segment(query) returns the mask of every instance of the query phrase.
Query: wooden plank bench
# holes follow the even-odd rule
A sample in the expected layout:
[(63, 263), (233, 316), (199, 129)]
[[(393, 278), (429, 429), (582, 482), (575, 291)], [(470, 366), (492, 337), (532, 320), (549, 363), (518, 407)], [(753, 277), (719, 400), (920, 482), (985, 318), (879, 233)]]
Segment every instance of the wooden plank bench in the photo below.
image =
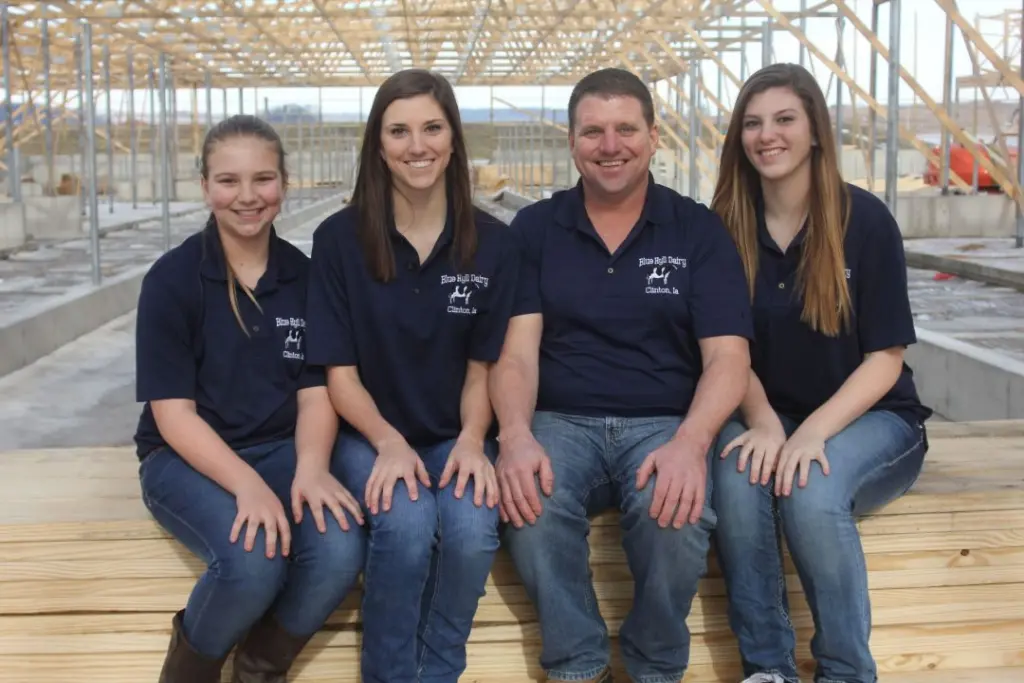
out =
[[(139, 498), (136, 459), (129, 448), (0, 452), (0, 681), (23, 683), (140, 683), (156, 680), (168, 638), (171, 613), (182, 606), (202, 566), (152, 521)], [(885, 681), (896, 683), (1024, 682), (1024, 421), (935, 425), (931, 427), (932, 448), (923, 475), (909, 495), (861, 522), (874, 608), (873, 648)], [(536, 659), (539, 647), (535, 615), (504, 551), (497, 560), (472, 633), (466, 682), (488, 683), (543, 681)], [(703, 683), (740, 680), (735, 642), (727, 627), (723, 586), (713, 555), (689, 620), (693, 635), (691, 667), (685, 680)], [(301, 683), (358, 682), (358, 594), (352, 594), (303, 654), (294, 680)], [(620, 546), (615, 514), (606, 514), (593, 521), (592, 564), (600, 604), (614, 636), (630, 602), (632, 585)], [(813, 668), (807, 645), (812, 624), (792, 566), (788, 563), (801, 669), (809, 675)]]

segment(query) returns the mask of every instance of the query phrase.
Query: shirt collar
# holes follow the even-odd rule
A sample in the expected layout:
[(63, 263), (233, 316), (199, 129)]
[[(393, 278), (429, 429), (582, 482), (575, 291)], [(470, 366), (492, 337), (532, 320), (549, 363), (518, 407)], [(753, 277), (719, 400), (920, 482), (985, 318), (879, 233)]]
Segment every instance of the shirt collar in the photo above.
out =
[(801, 248), (806, 235), (809, 218), (805, 221), (787, 249), (786, 254), (784, 254), (769, 232), (766, 225), (764, 201), (762, 192), (758, 191), (755, 201), (755, 212), (757, 223), (757, 229), (758, 239), (761, 246), (774, 252), (780, 255), (785, 255), (791, 253), (795, 253)]
[[(555, 213), (555, 222), (563, 227), (580, 229), (586, 232), (592, 232), (593, 228), (585, 210), (583, 180), (579, 179), (575, 186), (565, 191), (563, 198)], [(668, 189), (657, 184), (652, 173), (649, 172), (646, 196), (638, 225), (649, 223), (667, 225), (673, 221), (672, 202), (667, 194)]]
[[(226, 264), (221, 237), (215, 224), (210, 223), (202, 230), (202, 240), (203, 256), (201, 268), (202, 275), (208, 279), (225, 282), (227, 278)], [(272, 225), (270, 229), (268, 261), (266, 271), (260, 279), (260, 287), (264, 288), (295, 279), (299, 275), (286, 258), (283, 258), (283, 240), (276, 234), (276, 228)]]

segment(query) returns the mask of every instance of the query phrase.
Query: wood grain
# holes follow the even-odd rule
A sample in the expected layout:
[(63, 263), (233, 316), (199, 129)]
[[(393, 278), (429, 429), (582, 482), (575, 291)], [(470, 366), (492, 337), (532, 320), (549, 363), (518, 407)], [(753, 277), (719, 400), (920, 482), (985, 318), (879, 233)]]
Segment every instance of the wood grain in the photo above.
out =
[[(170, 615), (184, 603), (203, 565), (152, 521), (138, 495), (137, 461), (129, 448), (29, 450), (0, 454), (0, 683), (80, 682), (131, 683), (156, 680), (169, 634)], [(935, 425), (923, 474), (906, 496), (858, 522), (867, 562), (873, 610), (872, 648), (884, 683), (1006, 683), (1024, 681), (1024, 421)], [(504, 549), (495, 562), (470, 640), (469, 667), (462, 681), (494, 683), (540, 681), (537, 617)], [(736, 646), (725, 615), (727, 598), (713, 552), (688, 621), (693, 640), (687, 682), (712, 683), (740, 680)], [(358, 682), (359, 608), (360, 590), (358, 586), (303, 654), (297, 683)], [(596, 592), (613, 640), (630, 608), (633, 586), (622, 549), (617, 514), (609, 511), (591, 520), (591, 564)], [(814, 663), (807, 647), (814, 626), (789, 554), (784, 559), (793, 622), (799, 635), (798, 661), (809, 681)], [(625, 682), (617, 653), (613, 662)]]

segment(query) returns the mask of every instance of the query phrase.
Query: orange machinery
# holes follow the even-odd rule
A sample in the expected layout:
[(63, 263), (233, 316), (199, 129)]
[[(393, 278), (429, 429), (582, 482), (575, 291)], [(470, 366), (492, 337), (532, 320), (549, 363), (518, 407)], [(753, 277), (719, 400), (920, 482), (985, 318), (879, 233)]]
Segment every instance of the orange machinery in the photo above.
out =
[[(950, 171), (957, 173), (968, 185), (972, 182), (974, 170), (974, 159), (967, 147), (958, 142), (951, 142), (950, 149)], [(1003, 189), (991, 176), (985, 168), (979, 165), (978, 172), (978, 192), (997, 193), (1002, 193)], [(926, 185), (939, 186), (941, 182), (941, 177), (939, 164), (935, 162), (929, 162), (928, 166), (923, 175), (923, 180)], [(1010, 156), (1008, 166), (1011, 170), (1011, 175), (1016, 176), (1017, 148), (1007, 146)], [(986, 143), (978, 142), (977, 146), (981, 157), (992, 160), (994, 151)], [(941, 146), (936, 146), (931, 150), (941, 161)], [(956, 190), (955, 185), (950, 181), (950, 190)], [(1001, 155), (995, 153), (996, 157), (1001, 159)]]

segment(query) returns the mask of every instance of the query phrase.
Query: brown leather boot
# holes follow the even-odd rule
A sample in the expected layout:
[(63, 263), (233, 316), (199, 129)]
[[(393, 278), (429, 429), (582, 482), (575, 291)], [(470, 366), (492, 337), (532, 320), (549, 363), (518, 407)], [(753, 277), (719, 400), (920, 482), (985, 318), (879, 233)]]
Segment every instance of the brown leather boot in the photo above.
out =
[(271, 615), (267, 614), (257, 622), (237, 649), (234, 660), (232, 683), (286, 683), (288, 671), (292, 664), (312, 636), (297, 637), (285, 631)]
[(184, 635), (182, 626), (184, 611), (176, 612), (172, 620), (172, 635), (158, 683), (219, 683), (221, 672), (226, 656), (215, 660), (200, 654), (188, 643)]

